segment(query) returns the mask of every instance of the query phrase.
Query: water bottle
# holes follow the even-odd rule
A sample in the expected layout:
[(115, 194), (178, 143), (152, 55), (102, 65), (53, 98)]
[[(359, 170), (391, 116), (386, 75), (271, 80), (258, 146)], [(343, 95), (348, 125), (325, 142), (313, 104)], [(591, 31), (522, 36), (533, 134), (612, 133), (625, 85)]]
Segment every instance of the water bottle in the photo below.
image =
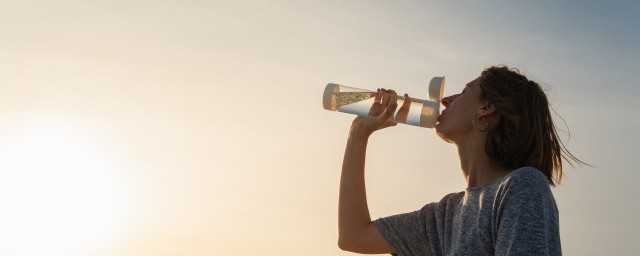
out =
[[(324, 91), (323, 100), (323, 106), (325, 110), (336, 111), (363, 116), (367, 116), (371, 107), (374, 102), (376, 92), (332, 83), (328, 83)], [(429, 84), (428, 95), (428, 100), (417, 99), (410, 96), (411, 101), (406, 122), (404, 120), (398, 121), (396, 118), (400, 108), (404, 101), (404, 96), (398, 96), (397, 101), (398, 106), (393, 117), (397, 122), (427, 128), (434, 128), (439, 114), (440, 101), (443, 94), (445, 80), (444, 77), (436, 77), (432, 78)]]

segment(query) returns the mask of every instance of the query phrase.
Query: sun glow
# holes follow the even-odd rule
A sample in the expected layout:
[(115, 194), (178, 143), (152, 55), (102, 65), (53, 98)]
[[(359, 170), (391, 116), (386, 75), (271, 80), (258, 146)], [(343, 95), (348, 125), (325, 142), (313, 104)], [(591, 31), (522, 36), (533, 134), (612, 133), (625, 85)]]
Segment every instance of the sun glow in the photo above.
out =
[(71, 120), (60, 118), (40, 118), (13, 121), (0, 129), (0, 206), (0, 255), (81, 255), (100, 247), (114, 239), (114, 235), (125, 226), (129, 210), (124, 183), (122, 170), (100, 150), (100, 140), (86, 128)]

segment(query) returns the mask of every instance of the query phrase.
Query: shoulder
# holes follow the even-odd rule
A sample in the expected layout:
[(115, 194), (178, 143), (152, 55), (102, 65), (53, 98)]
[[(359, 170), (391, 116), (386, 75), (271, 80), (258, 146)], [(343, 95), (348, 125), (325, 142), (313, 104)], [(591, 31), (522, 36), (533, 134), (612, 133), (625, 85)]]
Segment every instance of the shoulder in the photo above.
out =
[(462, 200), (464, 196), (464, 191), (460, 192), (450, 193), (446, 195), (439, 201), (430, 203), (425, 206), (422, 210), (429, 214), (438, 214), (440, 215), (445, 214), (449, 214), (455, 211), (456, 208)]
[(449, 204), (454, 203), (454, 204), (460, 201), (464, 196), (464, 191), (460, 191), (462, 192), (456, 192), (450, 193), (444, 196), (439, 202), (439, 204)]
[(428, 216), (432, 216), (438, 214), (445, 214), (454, 210), (459, 203), (462, 199), (464, 195), (464, 192), (453, 192), (455, 193), (450, 193), (441, 198), (439, 201), (432, 202), (425, 205), (419, 210), (420, 214)]
[(456, 207), (462, 200), (464, 196), (465, 192), (463, 190), (462, 192), (458, 192), (450, 193), (446, 195), (437, 203), (436, 202), (437, 207), (441, 210), (452, 209)]
[(526, 199), (544, 197), (553, 197), (551, 190), (546, 177), (542, 172), (535, 168), (531, 167), (522, 167), (515, 170), (500, 184), (497, 195), (499, 197), (518, 197), (522, 199)]
[(533, 167), (527, 167), (522, 167), (515, 170), (510, 173), (508, 178), (503, 182), (503, 185), (515, 185), (529, 187), (544, 187), (548, 188), (549, 187), (546, 176), (539, 170)]

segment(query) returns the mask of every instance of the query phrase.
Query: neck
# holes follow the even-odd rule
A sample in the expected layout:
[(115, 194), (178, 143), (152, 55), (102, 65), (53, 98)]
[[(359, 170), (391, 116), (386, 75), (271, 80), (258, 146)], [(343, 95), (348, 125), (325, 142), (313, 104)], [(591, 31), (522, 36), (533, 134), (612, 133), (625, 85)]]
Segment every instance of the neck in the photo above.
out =
[(479, 136), (473, 136), (463, 143), (456, 143), (460, 160), (460, 164), (464, 176), (467, 181), (467, 187), (477, 187), (492, 181), (509, 173), (507, 169), (498, 166), (491, 161), (485, 150), (485, 145), (486, 137), (481, 134), (473, 134)]

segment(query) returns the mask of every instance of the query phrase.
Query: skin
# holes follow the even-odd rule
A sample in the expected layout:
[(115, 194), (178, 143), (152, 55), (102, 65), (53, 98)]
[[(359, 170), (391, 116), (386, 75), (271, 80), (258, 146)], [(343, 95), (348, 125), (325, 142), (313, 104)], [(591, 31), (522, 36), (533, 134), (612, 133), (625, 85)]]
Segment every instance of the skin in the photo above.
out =
[[(369, 116), (355, 118), (350, 129), (343, 162), (340, 185), (339, 206), (339, 239), (338, 244), (341, 249), (359, 253), (393, 253), (393, 250), (384, 239), (371, 220), (367, 204), (364, 173), (367, 144), (370, 136), (376, 131), (397, 125), (392, 116), (397, 107), (397, 95), (394, 90), (378, 89), (375, 103), (371, 108)], [(499, 117), (494, 108), (488, 101), (482, 98), (478, 77), (467, 84), (463, 92), (442, 98), (442, 103), (445, 107), (436, 126), (436, 132), (444, 140), (453, 144), (457, 147), (460, 161), (460, 167), (469, 187), (476, 187), (508, 174), (510, 170), (499, 167), (491, 162), (485, 151), (486, 132), (481, 132), (474, 128), (472, 121), (475, 115), (479, 118), (484, 118), (490, 127), (496, 123)], [(405, 100), (397, 115), (398, 121), (405, 120), (408, 113), (409, 96), (405, 94)], [(476, 124), (484, 128), (484, 122), (476, 118)]]

